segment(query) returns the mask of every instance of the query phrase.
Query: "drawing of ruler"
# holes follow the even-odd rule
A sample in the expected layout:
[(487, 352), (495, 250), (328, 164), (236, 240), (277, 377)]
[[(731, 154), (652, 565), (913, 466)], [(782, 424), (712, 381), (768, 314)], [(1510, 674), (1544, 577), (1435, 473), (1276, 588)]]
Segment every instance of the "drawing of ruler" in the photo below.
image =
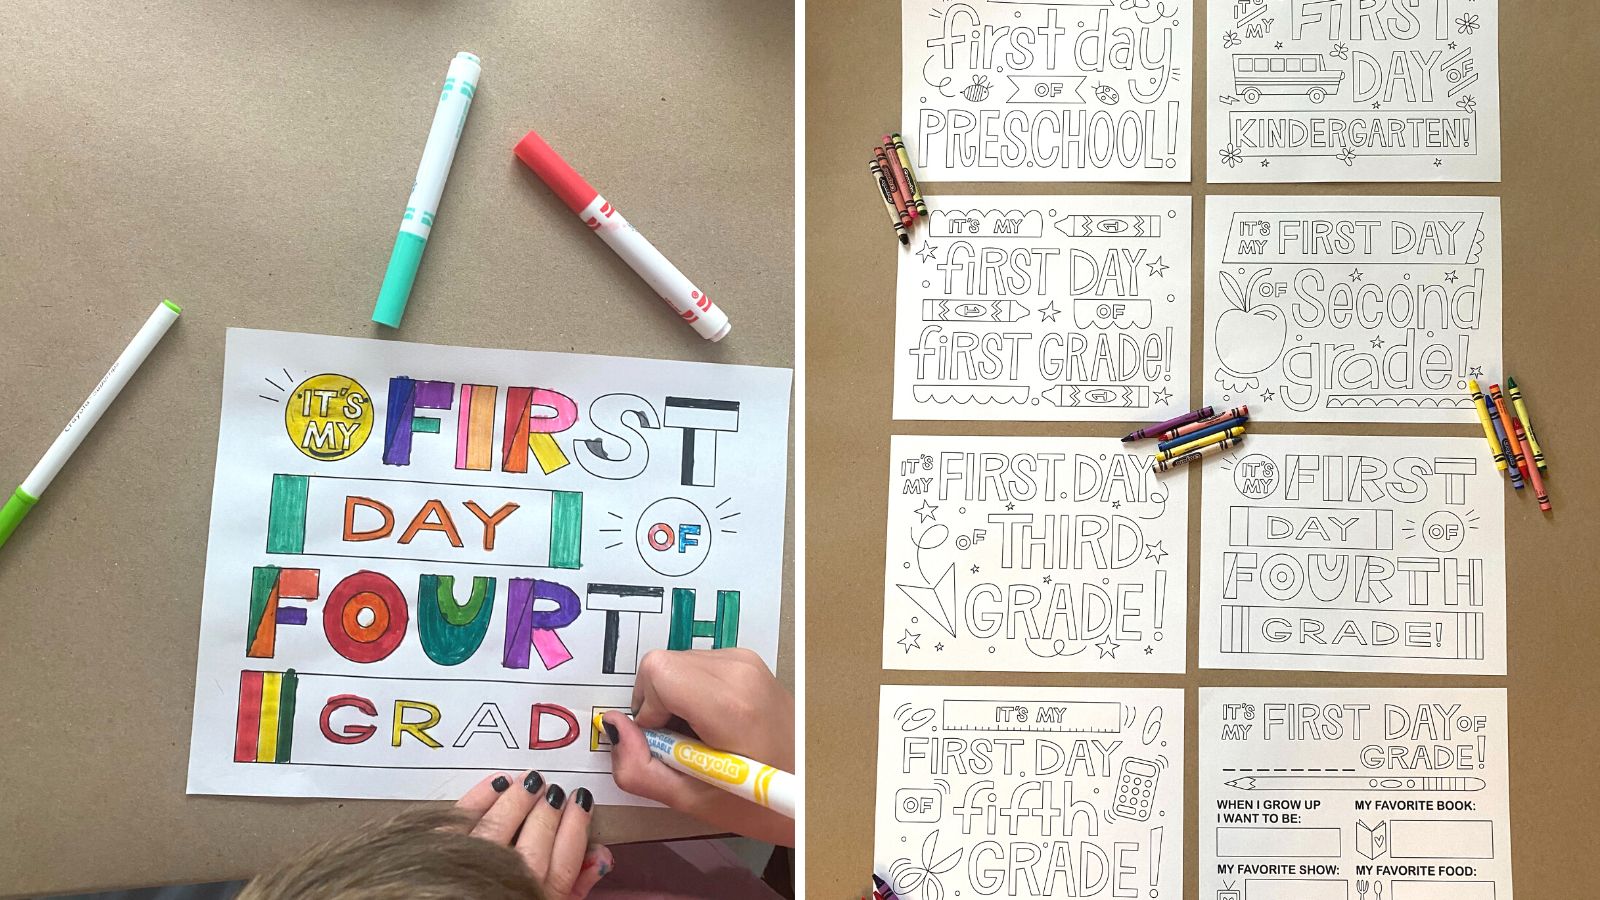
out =
[(1150, 387), (1143, 385), (1088, 385), (1060, 384), (1046, 389), (1040, 393), (1041, 398), (1058, 407), (1067, 408), (1096, 407), (1105, 408), (1147, 408), (1150, 404)]
[[(1475, 612), (1439, 612), (1419, 610), (1365, 610), (1225, 605), (1221, 607), (1221, 651), (1225, 653), (1254, 653), (1333, 657), (1368, 657), (1479, 660), (1485, 659), (1484, 614)], [(1322, 642), (1297, 644), (1295, 620), (1312, 620), (1322, 625)], [(1336, 640), (1349, 623), (1354, 625), (1365, 639)], [(1385, 642), (1373, 644), (1374, 635), (1381, 636)]]
[(943, 730), (948, 731), (1006, 731), (1039, 732), (1116, 733), (1121, 731), (1121, 704), (1114, 701), (1030, 701), (1020, 702), (973, 700), (945, 700), (943, 708)]
[(1012, 300), (934, 299), (924, 299), (922, 321), (929, 322), (973, 321), (1013, 322), (1027, 317), (1029, 309), (1018, 301)]
[(1114, 216), (1072, 215), (1055, 222), (1056, 228), (1068, 237), (1161, 237), (1161, 218), (1156, 215), (1134, 215)]

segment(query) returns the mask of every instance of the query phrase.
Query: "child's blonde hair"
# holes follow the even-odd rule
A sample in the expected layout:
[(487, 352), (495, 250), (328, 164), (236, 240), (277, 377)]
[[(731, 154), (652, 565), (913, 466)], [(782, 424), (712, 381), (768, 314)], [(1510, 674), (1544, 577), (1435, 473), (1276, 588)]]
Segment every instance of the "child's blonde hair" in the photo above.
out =
[(544, 894), (519, 855), (513, 849), (469, 835), (469, 824), (454, 809), (421, 809), (408, 812), (348, 836), (332, 839), (290, 862), (251, 881), (235, 900), (455, 900), (469, 898), (484, 900), (543, 900)]

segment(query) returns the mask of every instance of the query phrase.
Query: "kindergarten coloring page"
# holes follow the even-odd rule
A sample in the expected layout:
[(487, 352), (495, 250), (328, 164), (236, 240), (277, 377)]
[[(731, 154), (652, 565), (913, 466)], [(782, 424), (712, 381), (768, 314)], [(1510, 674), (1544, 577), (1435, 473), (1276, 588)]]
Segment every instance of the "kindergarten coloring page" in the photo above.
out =
[(643, 804), (611, 781), (609, 744), (591, 722), (598, 711), (629, 707), (638, 660), (649, 649), (746, 646), (774, 666), (779, 634), (790, 371), (779, 369), (443, 346), (232, 329), (227, 338), (222, 410), (201, 621), (188, 792), (206, 794), (413, 799), (455, 798), (489, 772), (537, 769), (570, 790), (586, 786), (601, 803)]
[(1193, 22), (1193, 0), (1047, 0), (902, 0), (902, 131), (919, 179), (931, 181), (1045, 182), (1056, 181), (1189, 182), (1190, 170)]
[(1189, 197), (988, 195), (927, 197), (930, 215), (926, 230), (900, 258), (896, 307), (894, 417), (899, 419), (1153, 422), (1186, 412), (1189, 393), (1191, 207)]
[(1499, 0), (1210, 0), (1207, 30), (1208, 180), (1213, 183), (1376, 182), (1420, 181), (1495, 182), (1500, 181)]
[(1184, 672), (1186, 667), (1187, 469), (1157, 477), (1148, 454), (1131, 452), (1115, 438), (893, 436), (892, 441), (884, 604), (883, 668), (1005, 671)]
[(1203, 668), (1272, 669), (1495, 675), (1506, 674), (1506, 590), (1503, 479), (1486, 452), (1482, 437), (1380, 437), (1253, 435), (1241, 447), (1206, 465), (1203, 472), (1199, 644)]
[(1182, 900), (1183, 828), (1184, 697), (1181, 689), (1130, 689), (906, 686), (884, 685), (880, 695), (874, 870), (902, 900), (969, 900), (990, 896), (1014, 898), (1139, 898)]
[(1208, 396), (1216, 390), (1227, 405), (1249, 404), (1252, 418), (1262, 421), (1339, 422), (1476, 423), (1468, 379), (1491, 380), (1501, 371), (1502, 316), (1500, 199), (1496, 198), (1401, 197), (1210, 197), (1206, 214), (1205, 347), (1204, 384)]
[(1208, 900), (1512, 900), (1506, 694), (1503, 689), (1437, 688), (1418, 689), (1200, 688), (1199, 896)]

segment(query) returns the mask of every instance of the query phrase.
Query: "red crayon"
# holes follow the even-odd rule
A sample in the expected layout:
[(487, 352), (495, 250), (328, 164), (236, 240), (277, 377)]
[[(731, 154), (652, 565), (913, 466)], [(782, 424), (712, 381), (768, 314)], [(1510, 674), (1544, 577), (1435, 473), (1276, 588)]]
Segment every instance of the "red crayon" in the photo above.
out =
[(898, 163), (897, 154), (891, 136), (885, 135), (883, 140), (884, 146), (884, 152), (888, 166), (894, 176), (892, 180), (899, 195), (904, 198), (911, 219), (916, 220), (919, 214), (914, 199), (914, 193), (907, 178), (905, 171)]
[(1523, 444), (1519, 439), (1521, 433), (1519, 424), (1511, 414), (1499, 384), (1495, 383), (1489, 386), (1490, 396), (1502, 421), (1513, 455), (1514, 464), (1525, 479), (1529, 479), (1529, 459), (1524, 455)]
[(874, 147), (874, 157), (880, 168), (884, 172), (890, 191), (890, 196), (895, 208), (899, 220), (902, 226), (908, 230), (913, 227), (913, 217), (908, 203), (910, 195), (902, 193), (893, 172), (896, 167), (891, 164), (887, 155), (882, 147)]
[(1233, 418), (1243, 418), (1248, 419), (1248, 405), (1241, 406), (1209, 417), (1200, 421), (1191, 423), (1164, 431), (1158, 436), (1158, 440), (1163, 442), (1172, 440), (1180, 436), (1192, 433)]
[(1550, 511), (1552, 507), (1550, 499), (1544, 484), (1541, 472), (1535, 462), (1535, 455), (1526, 432), (1520, 420), (1513, 420), (1514, 431), (1518, 457), (1527, 463), (1525, 470), (1527, 476), (1535, 491), (1536, 498), (1542, 511)]

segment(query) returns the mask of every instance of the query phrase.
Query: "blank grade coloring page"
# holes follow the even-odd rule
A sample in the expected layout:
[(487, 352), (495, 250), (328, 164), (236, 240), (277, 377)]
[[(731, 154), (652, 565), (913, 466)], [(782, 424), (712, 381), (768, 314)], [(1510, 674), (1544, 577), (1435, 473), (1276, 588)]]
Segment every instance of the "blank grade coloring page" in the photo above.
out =
[[(1210, 0), (1206, 40), (1208, 180), (1213, 183), (1370, 182), (1497, 182), (1501, 179), (1498, 0)], [(1542, 14), (1535, 5), (1525, 3), (1527, 14)]]
[(1056, 181), (1189, 182), (1193, 28), (1193, 0), (1082, 0), (1078, 2), (1041, 2), (1037, 0), (902, 0), (902, 132), (919, 178), (928, 181), (1043, 182)]
[(928, 226), (900, 256), (896, 304), (894, 415), (895, 419), (1153, 422), (1187, 412), (1190, 387), (1191, 202), (1189, 197), (1016, 195), (930, 196)]
[(1201, 688), (1199, 706), (1199, 896), (1205, 900), (1512, 900), (1506, 693), (1503, 689), (1430, 688), (1426, 689)]
[(1241, 447), (1204, 465), (1202, 486), (1199, 660), (1203, 668), (1268, 669), (1502, 675), (1506, 672), (1506, 592), (1503, 479), (1485, 451), (1484, 438), (1253, 435)]
[(1187, 468), (1156, 476), (1148, 453), (1135, 453), (1115, 438), (894, 436), (892, 440), (884, 603), (883, 668), (1003, 671), (1185, 672), (1187, 591)]
[(1182, 900), (1183, 830), (1184, 693), (1181, 689), (882, 686), (880, 695), (874, 870), (904, 900), (975, 900), (982, 897), (1148, 898), (1152, 900)]
[(1205, 248), (1204, 393), (1229, 405), (1249, 404), (1252, 418), (1262, 421), (1476, 423), (1467, 380), (1490, 382), (1502, 371), (1501, 219), (1499, 198), (1401, 197), (1213, 197), (1208, 199)]

